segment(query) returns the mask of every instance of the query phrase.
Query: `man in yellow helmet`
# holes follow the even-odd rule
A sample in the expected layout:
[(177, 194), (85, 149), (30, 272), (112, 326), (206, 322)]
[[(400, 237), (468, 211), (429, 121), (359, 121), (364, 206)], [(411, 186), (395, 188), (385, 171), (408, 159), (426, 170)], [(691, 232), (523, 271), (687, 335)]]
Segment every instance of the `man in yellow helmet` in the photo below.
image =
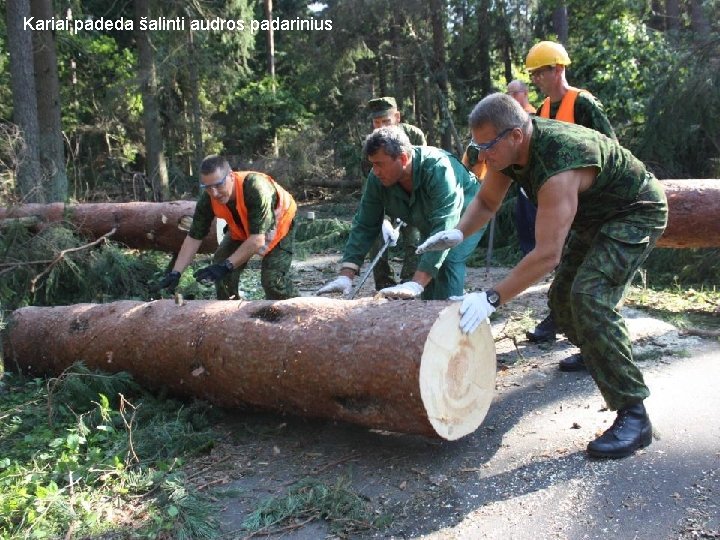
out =
[[(566, 77), (566, 66), (570, 65), (571, 61), (563, 45), (550, 41), (541, 41), (532, 47), (527, 55), (525, 65), (530, 74), (531, 79), (541, 93), (547, 96), (537, 113), (538, 116), (580, 125), (593, 129), (612, 139), (618, 140), (600, 102), (588, 91), (570, 86)], [(538, 324), (535, 330), (526, 333), (528, 339), (533, 342), (555, 341), (558, 333), (552, 310), (545, 319)], [(586, 369), (582, 356), (578, 354), (561, 361), (559, 366), (562, 371), (581, 371)]]

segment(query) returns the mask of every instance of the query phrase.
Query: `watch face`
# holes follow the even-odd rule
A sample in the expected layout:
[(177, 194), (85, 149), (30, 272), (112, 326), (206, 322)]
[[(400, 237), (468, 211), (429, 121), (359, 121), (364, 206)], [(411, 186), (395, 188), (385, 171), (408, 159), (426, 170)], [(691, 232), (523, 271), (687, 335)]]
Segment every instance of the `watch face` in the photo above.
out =
[(487, 298), (489, 303), (495, 307), (497, 307), (498, 304), (500, 299), (498, 293), (492, 290), (487, 292)]

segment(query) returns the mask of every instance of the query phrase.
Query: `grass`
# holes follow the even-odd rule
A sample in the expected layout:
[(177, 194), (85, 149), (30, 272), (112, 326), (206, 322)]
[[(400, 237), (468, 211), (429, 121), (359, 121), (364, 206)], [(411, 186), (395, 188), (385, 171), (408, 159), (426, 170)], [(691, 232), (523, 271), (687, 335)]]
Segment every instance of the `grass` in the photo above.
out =
[(0, 461), (0, 537), (5, 539), (98, 536), (109, 538), (214, 538), (217, 531), (213, 505), (207, 498), (190, 488), (182, 466), (186, 457), (206, 451), (212, 446), (216, 434), (206, 427), (209, 407), (201, 403), (186, 405), (173, 400), (156, 398), (142, 391), (127, 374), (110, 375), (92, 372), (77, 364), (56, 380), (24, 380), (12, 374), (5, 374), (0, 392), (0, 441), (3, 451)]
[(681, 329), (696, 328), (710, 330), (720, 330), (720, 291), (715, 287), (708, 288), (701, 286), (697, 289), (691, 287), (685, 288), (677, 284), (667, 288), (650, 288), (639, 286), (630, 287), (626, 301), (626, 305), (641, 309), (658, 318), (666, 321)]

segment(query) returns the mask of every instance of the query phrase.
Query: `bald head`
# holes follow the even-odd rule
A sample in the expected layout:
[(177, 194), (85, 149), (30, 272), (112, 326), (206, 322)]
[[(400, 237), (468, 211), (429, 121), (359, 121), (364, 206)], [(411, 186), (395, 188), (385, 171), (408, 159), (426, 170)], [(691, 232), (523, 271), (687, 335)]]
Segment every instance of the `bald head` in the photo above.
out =
[(516, 93), (521, 93), (528, 94), (528, 88), (526, 84), (521, 81), (516, 79), (510, 82), (507, 87), (507, 92), (510, 96)]

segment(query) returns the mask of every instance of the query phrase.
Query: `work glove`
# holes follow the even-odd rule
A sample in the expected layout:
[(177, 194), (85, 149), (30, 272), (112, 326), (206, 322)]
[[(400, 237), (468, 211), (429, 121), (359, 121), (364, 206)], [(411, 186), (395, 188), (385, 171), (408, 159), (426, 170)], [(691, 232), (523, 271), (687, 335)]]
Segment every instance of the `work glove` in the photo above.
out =
[(488, 302), (486, 292), (477, 292), (467, 294), (463, 296), (454, 296), (449, 298), (450, 300), (457, 301), (463, 300), (460, 309), (461, 320), (459, 325), (463, 333), (468, 334), (472, 333), (480, 324), (496, 311), (496, 308)]
[(170, 293), (174, 293), (179, 283), (181, 277), (181, 273), (177, 271), (171, 271), (166, 273), (162, 279), (156, 284), (152, 288), (153, 293), (163, 289), (167, 289)]
[(416, 249), (416, 254), (422, 254), (429, 251), (443, 251), (451, 248), (461, 243), (464, 239), (463, 233), (457, 229), (451, 229), (449, 230), (439, 232), (431, 236)]
[(382, 230), (383, 242), (388, 244), (391, 248), (392, 247), (396, 246), (399, 236), (399, 227), (397, 230), (393, 228), (392, 224), (386, 219), (382, 222)]
[(325, 285), (316, 292), (317, 296), (336, 292), (340, 292), (344, 295), (348, 295), (350, 293), (352, 286), (352, 280), (348, 277), (344, 275), (340, 275), (340, 276)]
[(388, 298), (399, 299), (414, 299), (420, 296), (424, 292), (424, 287), (418, 283), (413, 281), (408, 281), (394, 286), (381, 289), (378, 293), (378, 295)]
[(204, 283), (216, 282), (224, 277), (232, 271), (230, 267), (224, 263), (220, 263), (218, 264), (213, 264), (196, 271), (194, 275), (197, 282)]

